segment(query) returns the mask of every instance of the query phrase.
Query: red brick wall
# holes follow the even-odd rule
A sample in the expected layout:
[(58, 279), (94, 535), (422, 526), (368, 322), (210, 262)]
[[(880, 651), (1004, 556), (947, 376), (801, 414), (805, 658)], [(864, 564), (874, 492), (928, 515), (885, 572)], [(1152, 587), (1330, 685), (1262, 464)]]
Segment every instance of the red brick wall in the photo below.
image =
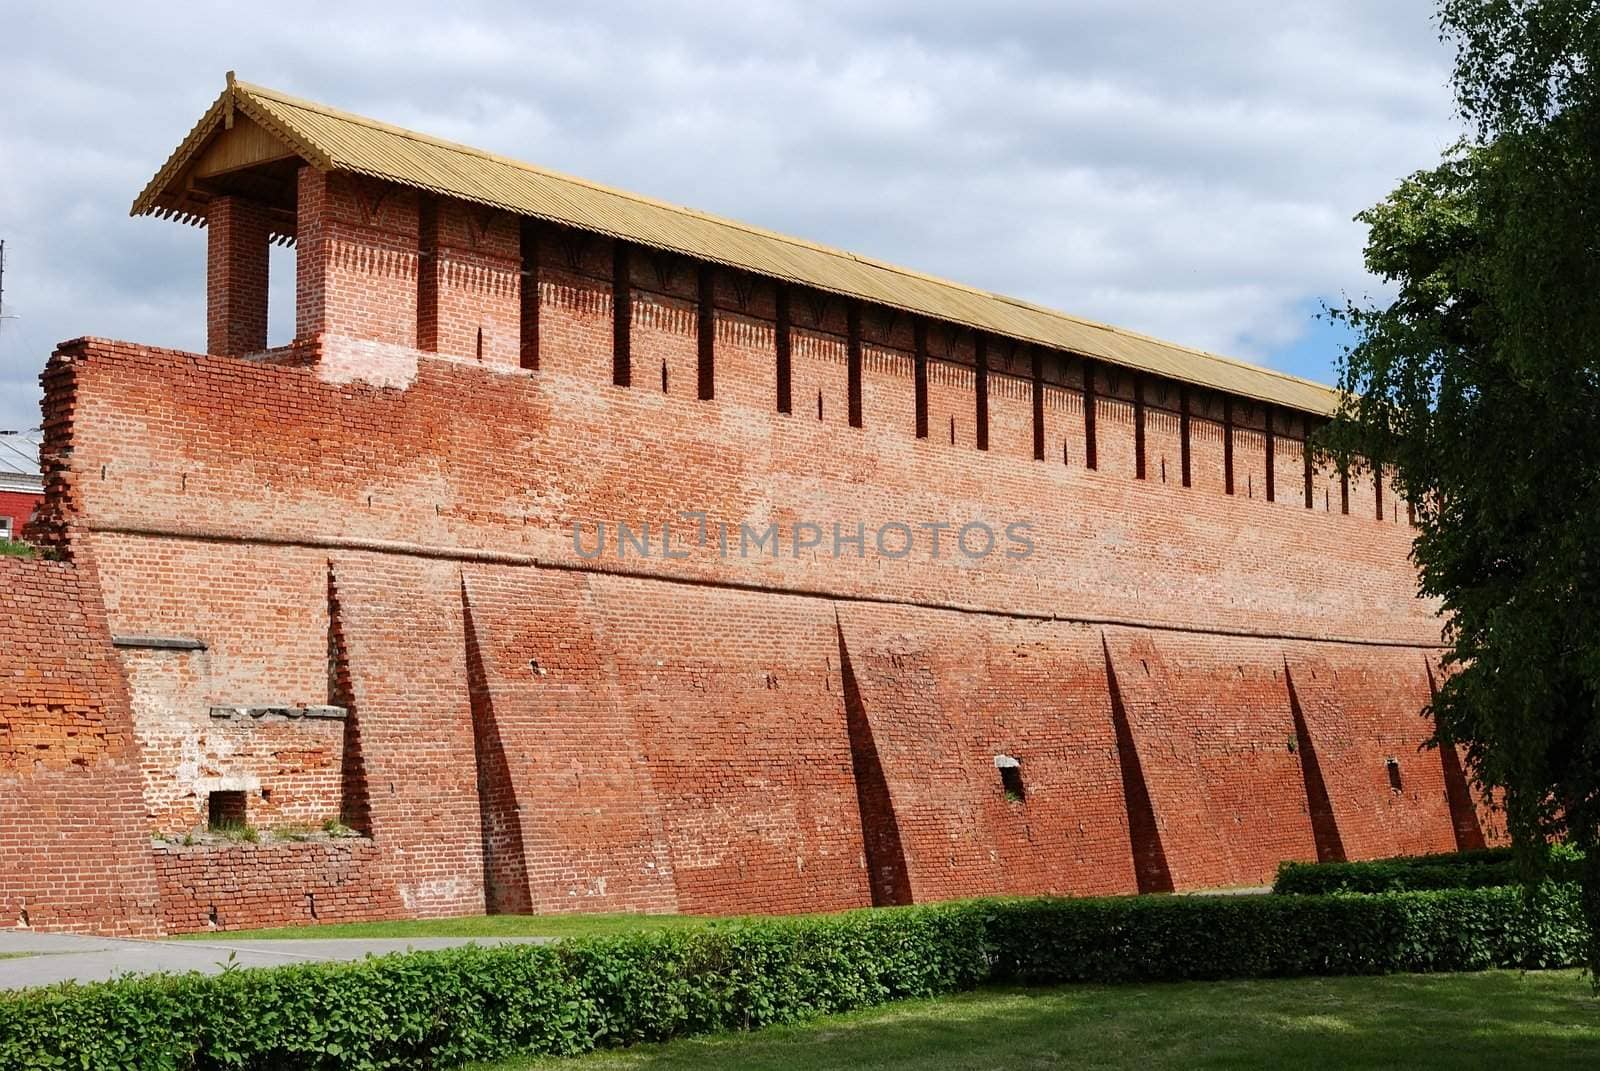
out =
[(466, 571), (467, 635), (490, 907), (504, 911), (675, 911), (679, 907), (672, 865), (636, 707), (621, 694), (592, 588), (585, 575), (475, 565)]
[[(850, 606), (839, 611), (852, 677), (845, 690), (858, 694), (873, 749), (883, 771), (912, 898), (922, 900), (1001, 893), (1103, 894), (1135, 891), (1133, 862), (1098, 632), (1079, 626), (922, 610)], [(1024, 784), (1023, 802), (1007, 800), (995, 756), (1018, 759)]]
[(1282, 663), (1283, 643), (1179, 634), (1157, 635), (1137, 630), (1107, 629), (1104, 636), (1107, 663), (1117, 690), (1117, 699), (1138, 755), (1171, 885), (1179, 890), (1213, 886), (1253, 886), (1269, 883), (1281, 860), (1316, 860), (1317, 854)]
[(240, 356), (264, 351), (267, 347), (269, 240), (269, 218), (265, 206), (241, 197), (214, 197), (208, 205), (207, 222), (208, 263), (207, 276), (207, 349), (208, 353)]
[[(47, 533), (94, 546), (115, 631), (194, 635), (204, 654), (129, 654), (152, 822), (168, 824), (209, 776), (253, 776), (309, 815), (337, 810), (372, 832), (382, 888), (406, 913), (447, 914), (493, 909), (797, 910), (1000, 891), (1101, 891), (1262, 883), (1283, 858), (1313, 858), (1335, 833), (1369, 852), (1362, 830), (1387, 813), (1395, 847), (1452, 838), (1446, 767), (1405, 752), (1403, 800), (1369, 778), (1371, 759), (1421, 740), (1404, 700), (1379, 702), (1374, 680), (1439, 643), (1435, 606), (1415, 599), (1404, 508), (1377, 521), (1373, 488), (1352, 477), (1350, 514), (1334, 500), (1306, 510), (1297, 418), (1274, 414), (1274, 502), (1267, 501), (1267, 410), (1240, 400), (1232, 406), (1234, 495), (1223, 494), (1223, 398), (1191, 390), (1191, 487), (1182, 487), (1177, 385), (1101, 365), (1095, 377), (1098, 469), (1086, 468), (1082, 361), (1044, 353), (1044, 459), (1033, 459), (1032, 351), (988, 338), (988, 451), (979, 451), (973, 333), (929, 325), (928, 438), (914, 438), (914, 322), (887, 310), (862, 309), (862, 427), (849, 427), (846, 302), (791, 288), (793, 413), (776, 413), (776, 288), (724, 270), (713, 273), (715, 400), (698, 399), (700, 269), (684, 259), (630, 250), (632, 387), (612, 386), (612, 243), (550, 226), (538, 231), (537, 276), (518, 282), (515, 221), (306, 168), (301, 173), (299, 342), (281, 361), (246, 362), (94, 340), (66, 343), (46, 370)], [(331, 702), (351, 708), (338, 740), (289, 724), (236, 739), (200, 721), (202, 705)], [(955, 529), (969, 521), (1030, 522), (1034, 556), (962, 556)], [(1290, 696), (1286, 658), (1335, 663), (1351, 690)], [(539, 293), (538, 370), (518, 369), (521, 286)], [(778, 529), (780, 554), (724, 555), (716, 531)], [(889, 520), (915, 525), (916, 552), (900, 559), (873, 553), (872, 527)], [(830, 554), (832, 523), (868, 525), (866, 553)], [(994, 756), (1020, 759), (1028, 799), (1006, 800)], [(649, 532), (653, 555), (617, 557), (617, 522)], [(573, 544), (573, 522), (606, 533), (607, 555), (592, 562)], [(801, 522), (823, 525), (823, 547), (793, 553)], [(1143, 392), (1145, 480), (1135, 479), (1138, 393)], [(707, 516), (711, 537), (696, 541), (684, 509)], [(932, 558), (926, 521), (949, 524)], [(683, 558), (661, 557), (663, 521)]]
[[(520, 226), (518, 217), (448, 199), (428, 199), (421, 214), (418, 307), (418, 347), (423, 350), (504, 367), (520, 365)], [(336, 324), (328, 329), (344, 334)], [(357, 337), (368, 337), (357, 331), (349, 331)]]
[(340, 639), (339, 668), (348, 677), (350, 716), (347, 752), (354, 752), (363, 793), (364, 825), (383, 852), (398, 896), (408, 913), (425, 917), (483, 913), (485, 909), (482, 836), (475, 741), (467, 671), (468, 661), (460, 571), (454, 564), (381, 555), (336, 558), (332, 567), (333, 610)]
[[(1450, 755), (1423, 746), (1433, 728), (1422, 713), (1429, 698), (1426, 661), (1421, 652), (1355, 651), (1302, 647), (1291, 651), (1286, 662), (1296, 705), (1310, 740), (1337, 827), (1338, 843), (1332, 855), (1353, 859), (1450, 851), (1457, 847), (1452, 803), (1463, 821), (1472, 817), (1458, 794), (1453, 801), (1446, 776)], [(1387, 761), (1395, 761), (1400, 787), (1392, 786)]]
[(752, 910), (782, 912), (836, 910), (870, 903), (839, 668), (839, 640), (830, 606), (819, 600), (599, 576), (591, 579), (602, 634), (610, 647), (618, 697), (640, 722), (638, 738), (659, 811), (660, 826), (670, 857), (681, 911), (722, 915)]
[(322, 172), (305, 165), (299, 171), (296, 275), (298, 339), (327, 333), (344, 338), (408, 347), (418, 344), (419, 194), (410, 190), (346, 174)]
[(10, 518), (11, 539), (19, 539), (23, 537), (23, 530), (42, 499), (42, 495), (5, 491), (0, 491), (0, 517)]
[(118, 633), (201, 640), (204, 650), (120, 649), (119, 654), (131, 686), (150, 831), (178, 835), (205, 821), (207, 794), (214, 790), (245, 790), (248, 796), (248, 820), (263, 829), (340, 817), (344, 726), (340, 721), (273, 716), (212, 718), (212, 707), (302, 707), (329, 704), (327, 568), (326, 555), (279, 547), (238, 547), (225, 554), (206, 544), (170, 544), (154, 555), (138, 537), (103, 532), (87, 537), (102, 562), (108, 610)]
[(91, 570), (68, 563), (0, 557), (0, 926), (30, 925), (42, 929), (148, 935), (158, 927), (156, 891), (147, 866), (149, 843), (142, 816), (137, 759), (126, 687), (118, 668)]
[[(651, 390), (615, 388), (588, 375), (498, 374), (424, 358), (409, 390), (323, 384), (314, 370), (165, 353), (117, 344), (95, 346), (93, 362), (70, 359), (87, 344), (63, 352), (52, 380), (90, 379), (79, 393), (72, 477), (80, 514), (96, 527), (171, 530), (283, 540), (365, 539), (525, 553), (580, 566), (571, 538), (572, 519), (659, 523), (690, 507), (732, 525), (784, 517), (823, 520), (1025, 518), (1033, 521), (1038, 556), (1022, 563), (996, 556), (982, 562), (943, 560), (722, 559), (714, 545), (691, 547), (688, 561), (635, 560), (634, 567), (653, 573), (1043, 614), (1055, 613), (1069, 591), (1075, 616), (1175, 626), (1421, 643), (1438, 641), (1433, 607), (1413, 598), (1406, 525), (1304, 509), (1297, 504), (1133, 479), (1116, 469), (1112, 419), (1101, 419), (1102, 471), (916, 442), (901, 428), (844, 429), (803, 412), (787, 418), (723, 401), (700, 403)], [(843, 361), (830, 362), (839, 400), (843, 404)], [(117, 435), (137, 411), (153, 417)], [(560, 319), (558, 305), (545, 308), (543, 322)]]
[(245, 822), (262, 830), (319, 825), (342, 816), (343, 720), (274, 714), (233, 713), (225, 717), (212, 716), (213, 706), (222, 701), (213, 694), (218, 681), (209, 651), (120, 650), (133, 698), (134, 726), (143, 778), (145, 810), (151, 832), (176, 836), (206, 825), (209, 794), (214, 791), (243, 791), (246, 798)]
[(369, 840), (346, 839), (328, 842), (313, 841), (284, 843), (157, 847), (153, 852), (154, 871), (160, 890), (162, 919), (166, 933), (180, 933), (407, 917), (408, 913), (384, 878), (383, 852)]

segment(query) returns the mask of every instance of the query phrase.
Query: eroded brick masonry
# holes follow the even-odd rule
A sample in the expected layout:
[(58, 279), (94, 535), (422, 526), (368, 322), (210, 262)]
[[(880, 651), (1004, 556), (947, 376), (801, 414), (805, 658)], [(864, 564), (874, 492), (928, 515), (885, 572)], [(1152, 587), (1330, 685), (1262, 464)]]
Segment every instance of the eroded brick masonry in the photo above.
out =
[[(1497, 835), (1452, 753), (1423, 748), (1441, 624), (1415, 595), (1406, 507), (1392, 487), (1306, 461), (1303, 440), (1319, 415), (994, 334), (312, 161), (286, 143), (190, 183), (209, 197), (210, 355), (87, 338), (62, 344), (44, 371), (47, 499), (34, 533), (69, 562), (3, 563), (0, 923), (176, 931), (339, 919), (530, 911), (799, 912), (997, 893), (1118, 893), (1264, 884), (1283, 859), (1350, 859), (1478, 845)], [(182, 845), (224, 803), (260, 829), (341, 821), (360, 835), (331, 841)], [(266, 242), (296, 242), (298, 338), (266, 350)], [(974, 520), (998, 534), (993, 553), (968, 554)], [(241, 106), (225, 131), (272, 143)], [(1032, 553), (1004, 533), (1018, 521)]]

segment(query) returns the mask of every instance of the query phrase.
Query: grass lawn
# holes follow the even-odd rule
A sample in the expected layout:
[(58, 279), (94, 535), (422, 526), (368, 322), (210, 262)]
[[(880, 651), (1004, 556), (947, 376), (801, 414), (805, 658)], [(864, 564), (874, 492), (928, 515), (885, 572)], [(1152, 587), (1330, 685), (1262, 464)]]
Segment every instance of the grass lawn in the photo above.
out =
[(650, 930), (715, 924), (724, 920), (702, 916), (627, 914), (563, 914), (538, 916), (500, 915), (438, 919), (332, 924), (253, 930), (213, 931), (176, 936), (174, 940), (375, 938), (534, 936), (566, 937), (585, 936), (606, 936)]
[(1600, 1058), (1600, 1007), (1587, 978), (1577, 971), (1495, 973), (1116, 986), (1075, 986), (1050, 989), (990, 989), (943, 999), (909, 1002), (747, 1034), (722, 1035), (563, 1059), (518, 1060), (480, 1066), (477, 1071), (600, 1071), (604, 1069), (791, 1069), (873, 1071), (880, 1069), (1020, 1069), (1065, 1067), (1106, 1069), (1217, 1068), (1524, 1068), (1594, 1067)]

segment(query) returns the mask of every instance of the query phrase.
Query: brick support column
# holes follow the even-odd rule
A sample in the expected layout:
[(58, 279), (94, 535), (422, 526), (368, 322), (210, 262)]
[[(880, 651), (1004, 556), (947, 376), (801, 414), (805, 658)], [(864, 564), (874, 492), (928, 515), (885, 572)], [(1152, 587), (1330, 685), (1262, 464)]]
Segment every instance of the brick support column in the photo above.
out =
[(323, 173), (308, 165), (300, 168), (297, 209), (296, 334), (300, 340), (326, 335), (362, 342), (414, 349), (417, 345), (418, 251), (418, 198), (414, 191), (340, 173)]
[(297, 184), (296, 291), (296, 339), (309, 339), (323, 333), (327, 326), (327, 293), (331, 223), (328, 217), (328, 200), (327, 177), (308, 165), (300, 167)]
[(229, 195), (212, 199), (208, 208), (207, 329), (207, 349), (210, 354), (236, 356), (259, 352), (267, 348), (269, 222), (264, 205)]

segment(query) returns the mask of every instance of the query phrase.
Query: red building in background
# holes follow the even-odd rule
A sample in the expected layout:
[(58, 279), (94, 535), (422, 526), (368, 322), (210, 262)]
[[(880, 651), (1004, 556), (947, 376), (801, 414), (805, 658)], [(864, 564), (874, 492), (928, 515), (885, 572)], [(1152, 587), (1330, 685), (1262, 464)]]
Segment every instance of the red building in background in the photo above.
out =
[(25, 431), (0, 431), (0, 540), (20, 539), (20, 534), (43, 497), (43, 486), (38, 457), (40, 434), (36, 428)]

